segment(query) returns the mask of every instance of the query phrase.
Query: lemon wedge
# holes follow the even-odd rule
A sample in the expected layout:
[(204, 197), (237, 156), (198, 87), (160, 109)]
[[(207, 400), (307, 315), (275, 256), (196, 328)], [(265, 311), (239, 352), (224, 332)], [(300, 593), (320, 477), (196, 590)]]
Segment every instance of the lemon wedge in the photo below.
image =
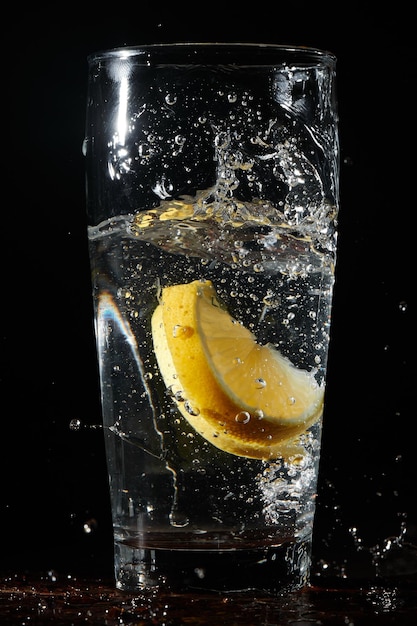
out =
[(218, 448), (228, 453), (251, 458), (268, 459), (302, 453), (296, 438), (321, 417), (324, 389), (318, 386), (312, 374), (297, 368), (271, 345), (259, 345), (251, 332), (232, 317), (218, 299), (211, 281), (194, 281), (164, 288), (152, 318), (152, 332), (155, 354), (164, 382), (181, 413), (196, 431)]

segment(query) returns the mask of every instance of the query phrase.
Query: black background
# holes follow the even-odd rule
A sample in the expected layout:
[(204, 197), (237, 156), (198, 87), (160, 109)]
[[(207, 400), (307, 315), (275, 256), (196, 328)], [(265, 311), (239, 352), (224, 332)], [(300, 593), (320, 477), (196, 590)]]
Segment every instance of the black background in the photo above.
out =
[[(401, 2), (390, 5), (363, 2), (337, 3), (252, 3), (245, 7), (236, 3), (190, 4), (145, 2), (88, 6), (64, 5), (13, 7), (3, 23), (2, 70), (2, 221), (1, 424), (0, 571), (33, 571), (112, 576), (112, 540), (97, 377), (86, 233), (84, 167), (81, 147), (84, 134), (87, 76), (86, 56), (99, 49), (146, 43), (186, 41), (257, 42), (316, 46), (334, 52), (337, 57), (341, 152), (341, 201), (339, 245), (320, 482), (318, 491), (314, 556), (315, 572), (352, 577), (373, 576), (372, 553), (390, 537), (399, 537), (403, 526), (407, 542), (417, 544), (415, 401), (415, 323), (415, 226), (416, 194), (415, 149), (415, 50), (411, 35), (414, 14), (411, 5)], [(80, 419), (80, 430), (70, 430), (70, 421)], [(355, 545), (353, 527), (362, 549)]]

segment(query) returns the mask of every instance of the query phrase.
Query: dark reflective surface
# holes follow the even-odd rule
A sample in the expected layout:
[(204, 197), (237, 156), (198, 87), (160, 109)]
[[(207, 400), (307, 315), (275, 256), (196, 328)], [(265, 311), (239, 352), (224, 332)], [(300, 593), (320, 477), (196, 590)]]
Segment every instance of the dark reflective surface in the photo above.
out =
[(296, 626), (389, 626), (414, 626), (417, 612), (417, 588), (408, 581), (396, 581), (394, 585), (380, 582), (357, 587), (338, 581), (329, 581), (326, 586), (316, 585), (288, 596), (279, 598), (231, 595), (221, 596), (213, 594), (187, 596), (161, 593), (152, 597), (126, 594), (116, 591), (109, 580), (61, 577), (49, 572), (46, 576), (22, 575), (12, 575), (1, 580), (0, 593), (2, 624), (18, 625), (29, 624), (43, 625), (54, 624), (71, 625), (86, 624), (113, 626), (129, 625), (134, 626), (157, 624), (161, 626), (205, 625)]

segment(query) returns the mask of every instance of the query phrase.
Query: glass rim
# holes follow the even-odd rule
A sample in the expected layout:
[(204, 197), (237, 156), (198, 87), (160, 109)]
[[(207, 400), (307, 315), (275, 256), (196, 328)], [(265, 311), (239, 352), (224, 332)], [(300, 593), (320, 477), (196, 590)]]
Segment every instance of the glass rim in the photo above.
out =
[[(293, 64), (305, 66), (312, 66), (322, 65), (334, 67), (337, 59), (333, 52), (323, 49), (309, 46), (246, 42), (175, 42), (171, 43), (156, 43), (140, 45), (124, 46), (101, 50), (92, 53), (87, 56), (89, 66), (99, 61), (119, 59), (120, 60), (136, 58), (143, 61), (143, 66), (166, 65), (211, 65), (262, 66), (287, 65)], [(204, 54), (210, 58), (203, 59)]]

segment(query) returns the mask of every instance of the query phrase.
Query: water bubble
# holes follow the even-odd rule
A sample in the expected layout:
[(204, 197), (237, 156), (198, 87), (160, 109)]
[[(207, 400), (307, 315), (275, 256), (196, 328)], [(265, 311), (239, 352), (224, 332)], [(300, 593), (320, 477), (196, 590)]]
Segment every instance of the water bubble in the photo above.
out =
[(185, 144), (186, 140), (186, 139), (183, 135), (177, 134), (174, 140), (177, 145), (182, 146)]
[(216, 147), (219, 148), (226, 148), (229, 142), (228, 134), (224, 132), (223, 132), (216, 134), (214, 141)]
[(150, 372), (148, 372), (144, 374), (144, 379), (147, 380), (152, 380), (153, 376), (154, 375)]
[(275, 294), (272, 290), (268, 290), (265, 296), (263, 297), (262, 302), (269, 308), (276, 308), (280, 306), (281, 301), (280, 297)]
[(183, 394), (183, 391), (177, 391), (174, 395), (176, 401), (179, 402), (184, 402), (185, 398)]
[(165, 97), (165, 102), (170, 106), (174, 105), (177, 101), (177, 99), (176, 95), (172, 94), (167, 94)]
[(189, 520), (186, 514), (182, 513), (179, 511), (173, 511), (170, 515), (170, 522), (172, 526), (177, 527), (184, 527), (188, 525), (189, 524)]
[(255, 385), (257, 389), (262, 389), (266, 387), (267, 385), (266, 381), (262, 378), (258, 378), (256, 379), (255, 380)]
[(235, 421), (238, 423), (242, 424), (246, 424), (250, 422), (251, 417), (249, 413), (245, 411), (240, 411), (235, 417)]
[(186, 400), (184, 403), (184, 407), (187, 412), (188, 413), (192, 416), (197, 416), (200, 414), (200, 410), (199, 409), (194, 407)]
[(179, 324), (174, 326), (173, 331), (173, 336), (174, 338), (178, 338), (185, 339), (190, 337), (193, 335), (194, 331), (192, 327), (180, 325)]
[(144, 143), (145, 144), (140, 144), (138, 147), (138, 152), (140, 157), (143, 158), (148, 158), (151, 154), (151, 148), (148, 144)]
[(81, 422), (79, 419), (75, 418), (70, 421), (69, 426), (70, 430), (75, 431), (76, 431), (80, 430), (81, 426)]
[(237, 94), (234, 92), (232, 92), (227, 95), (227, 98), (230, 103), (235, 103), (237, 100)]
[(203, 568), (195, 568), (194, 571), (198, 578), (200, 579), (204, 579), (205, 575), (205, 569)]

